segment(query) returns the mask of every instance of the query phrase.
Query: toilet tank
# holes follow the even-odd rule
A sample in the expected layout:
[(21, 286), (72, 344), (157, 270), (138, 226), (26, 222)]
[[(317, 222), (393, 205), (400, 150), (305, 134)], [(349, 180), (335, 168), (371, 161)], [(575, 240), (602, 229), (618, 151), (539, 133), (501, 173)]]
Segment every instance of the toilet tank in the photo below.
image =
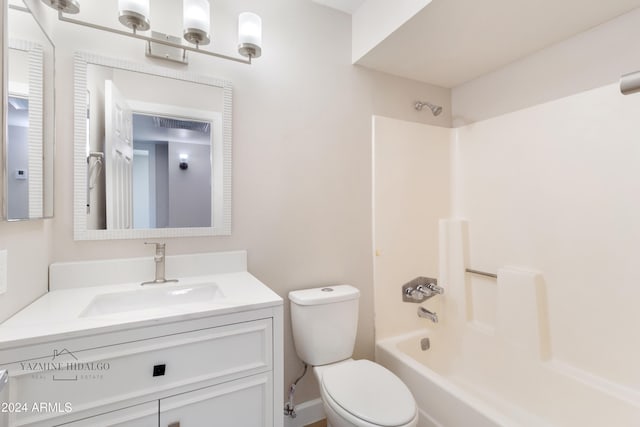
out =
[(293, 336), (297, 354), (305, 363), (315, 366), (328, 364), (347, 359), (352, 356), (357, 332), (359, 290), (349, 285), (338, 285), (289, 292)]

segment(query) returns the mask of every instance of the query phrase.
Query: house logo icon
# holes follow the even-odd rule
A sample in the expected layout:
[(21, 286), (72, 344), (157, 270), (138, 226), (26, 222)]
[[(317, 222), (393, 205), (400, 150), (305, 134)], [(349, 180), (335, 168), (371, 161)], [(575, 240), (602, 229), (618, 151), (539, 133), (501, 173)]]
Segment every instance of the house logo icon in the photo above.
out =
[[(78, 359), (72, 352), (65, 348), (59, 351), (55, 349), (53, 350), (52, 363), (58, 364), (62, 368), (66, 363), (67, 367), (74, 364)], [(57, 369), (53, 375), (52, 378), (53, 381), (78, 381), (78, 377), (77, 373), (73, 370), (65, 369)]]

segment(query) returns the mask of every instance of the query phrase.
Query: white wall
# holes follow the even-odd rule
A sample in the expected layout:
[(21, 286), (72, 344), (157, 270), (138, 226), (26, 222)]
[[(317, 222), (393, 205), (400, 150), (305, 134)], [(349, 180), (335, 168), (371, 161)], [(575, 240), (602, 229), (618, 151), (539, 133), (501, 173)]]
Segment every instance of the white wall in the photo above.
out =
[[(374, 245), (375, 323), (376, 339), (381, 339), (423, 327), (428, 320), (418, 318), (416, 314), (418, 305), (403, 302), (401, 296), (401, 285), (419, 276), (438, 278), (438, 220), (449, 216), (450, 200), (450, 180), (451, 168), (450, 149), (451, 129), (443, 128), (376, 116), (373, 121), (374, 171), (373, 197), (374, 217)], [(439, 312), (439, 297), (423, 305), (432, 311)]]
[[(212, 226), (211, 205), (211, 186), (206, 184), (211, 182), (212, 171), (211, 166), (211, 146), (205, 145), (176, 142), (169, 142), (168, 146), (169, 156), (168, 160), (169, 180), (169, 227), (179, 227)], [(188, 164), (188, 169), (180, 169), (180, 153), (189, 155)]]
[[(236, 17), (240, 11), (253, 10), (262, 15), (264, 27), (264, 55), (250, 67), (191, 54), (188, 71), (232, 80), (234, 84), (233, 231), (232, 237), (168, 239), (168, 254), (190, 253), (244, 248), (249, 252), (249, 270), (285, 298), (289, 290), (335, 283), (350, 283), (362, 290), (359, 334), (355, 357), (373, 357), (373, 283), (371, 252), (371, 115), (375, 113), (442, 126), (450, 126), (450, 91), (361, 69), (351, 65), (350, 20), (346, 15), (312, 3), (295, 0), (253, 1), (217, 1), (212, 9), (215, 46), (221, 52), (234, 53)], [(145, 58), (144, 43), (58, 22), (56, 29), (56, 133), (55, 220), (15, 224), (0, 223), (0, 249), (9, 248), (9, 293), (0, 297), (0, 317), (4, 319), (45, 292), (48, 262), (153, 255), (140, 241), (73, 242), (73, 98), (73, 51), (83, 50), (140, 63), (147, 62), (183, 69), (179, 66)], [(179, 3), (151, 1), (154, 30), (180, 33)], [(119, 27), (116, 16), (117, 1), (84, 3), (80, 18)], [(285, 385), (302, 371), (292, 344), (289, 325), (285, 323)], [(417, 94), (445, 106), (445, 113), (437, 117), (417, 113), (412, 105)], [(310, 375), (298, 389), (296, 401), (303, 401), (320, 395)]]

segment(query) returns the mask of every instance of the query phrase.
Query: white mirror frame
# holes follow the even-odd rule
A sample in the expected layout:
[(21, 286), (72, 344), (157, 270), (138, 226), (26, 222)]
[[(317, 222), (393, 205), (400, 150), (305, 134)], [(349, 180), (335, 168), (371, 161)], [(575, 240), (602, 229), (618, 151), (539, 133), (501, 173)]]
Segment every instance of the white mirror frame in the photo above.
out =
[[(28, 94), (21, 94), (27, 96), (29, 100), (28, 159), (29, 180), (28, 185), (28, 218), (13, 219), (8, 217), (9, 221), (15, 221), (51, 217), (45, 214), (44, 151), (45, 146), (44, 133), (44, 53), (42, 46), (29, 41), (14, 39), (8, 39), (8, 49), (25, 52), (28, 56), (29, 81), (28, 86)], [(19, 93), (12, 93), (11, 85), (9, 81), (7, 96), (13, 96)], [(8, 183), (8, 174), (6, 178)]]
[[(223, 235), (231, 235), (232, 169), (232, 85), (230, 81), (144, 64), (136, 64), (83, 52), (77, 52), (74, 57), (74, 240), (92, 240), (181, 237)], [(216, 197), (212, 199), (214, 218), (222, 218), (219, 224), (214, 223), (212, 227), (168, 228), (146, 229), (115, 229), (97, 230), (87, 229), (87, 167), (86, 148), (87, 68), (89, 64), (103, 66), (218, 87), (223, 90), (222, 133), (222, 141), (213, 140), (212, 185)]]

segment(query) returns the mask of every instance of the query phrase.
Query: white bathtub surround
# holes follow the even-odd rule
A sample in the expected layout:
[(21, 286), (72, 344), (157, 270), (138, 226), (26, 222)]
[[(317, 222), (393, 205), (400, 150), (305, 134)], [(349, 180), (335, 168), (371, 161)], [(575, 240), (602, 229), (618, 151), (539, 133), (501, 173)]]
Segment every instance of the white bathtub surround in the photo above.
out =
[[(402, 303), (400, 286), (419, 276), (438, 277), (438, 218), (449, 217), (450, 191), (450, 129), (423, 125), (374, 115), (373, 124), (374, 181), (373, 185), (374, 201), (374, 263), (376, 334), (378, 338), (391, 336), (420, 327), (424, 320), (416, 316), (417, 304)], [(437, 313), (441, 310), (442, 298), (434, 297), (422, 305)]]
[[(523, 411), (517, 407), (505, 401), (500, 401), (487, 394), (474, 393), (468, 384), (457, 382), (458, 376), (454, 371), (453, 365), (456, 359), (456, 353), (445, 347), (445, 339), (427, 331), (416, 331), (407, 334), (379, 341), (376, 346), (376, 360), (394, 372), (410, 387), (420, 409), (419, 427), (441, 427), (458, 426), (491, 427), (520, 426), (543, 427), (552, 425), (547, 422)], [(419, 340), (428, 336), (432, 342), (432, 349), (424, 352), (420, 350)]]
[[(376, 270), (376, 324), (399, 325), (398, 319), (416, 315), (414, 304), (399, 304), (399, 278), (417, 274), (410, 266), (422, 266), (419, 275), (433, 275), (433, 259), (425, 259), (422, 252), (409, 249), (421, 244), (438, 248), (438, 278), (446, 293), (438, 298), (438, 325), (421, 318), (417, 327), (407, 326), (404, 331), (421, 330), (418, 334), (396, 341), (379, 339), (377, 360), (397, 373), (412, 389), (421, 409), (440, 425), (575, 426), (640, 426), (640, 370), (635, 368), (640, 357), (640, 340), (635, 339), (640, 318), (636, 305), (640, 297), (640, 271), (634, 266), (638, 257), (640, 199), (634, 196), (640, 192), (640, 152), (638, 143), (640, 96), (621, 97), (617, 83), (456, 129), (440, 143), (451, 141), (451, 210), (453, 217), (439, 222), (440, 242), (419, 233), (409, 245), (403, 240), (407, 232), (438, 227), (438, 220), (426, 214), (417, 220), (407, 214), (402, 221), (385, 222), (376, 212), (376, 247), (385, 253), (377, 238), (386, 234), (399, 239), (398, 247), (405, 245), (404, 259), (394, 265), (395, 279), (382, 281)], [(415, 140), (416, 147), (404, 141), (395, 145), (397, 159), (420, 157), (427, 163), (438, 153), (427, 139)], [(421, 207), (435, 183), (411, 181), (413, 193), (426, 195), (416, 202), (408, 197), (401, 209), (408, 212)], [(497, 274), (497, 279), (465, 273), (466, 267)], [(432, 347), (423, 353), (418, 342), (428, 335)], [(378, 295), (386, 295), (391, 300), (379, 300)], [(397, 133), (404, 138), (413, 134)], [(420, 131), (411, 131), (420, 139)]]
[[(377, 342), (376, 360), (394, 372), (410, 387), (422, 412), (421, 427), (434, 425), (451, 426), (522, 426), (531, 427), (554, 426), (636, 426), (640, 420), (640, 407), (636, 396), (623, 391), (606, 388), (590, 379), (571, 376), (571, 371), (553, 362), (522, 361), (509, 356), (499, 349), (492, 350), (490, 344), (483, 348), (471, 347), (481, 342), (496, 343), (478, 331), (475, 338), (465, 337), (466, 343), (460, 352), (447, 336), (422, 330)], [(427, 336), (431, 338), (431, 349), (423, 352), (420, 348), (420, 339)]]
[(550, 358), (551, 354), (546, 295), (544, 279), (541, 272), (517, 267), (506, 267), (498, 270), (497, 289), (497, 296), (496, 335), (501, 337), (506, 345), (523, 357), (531, 357), (546, 360)]

